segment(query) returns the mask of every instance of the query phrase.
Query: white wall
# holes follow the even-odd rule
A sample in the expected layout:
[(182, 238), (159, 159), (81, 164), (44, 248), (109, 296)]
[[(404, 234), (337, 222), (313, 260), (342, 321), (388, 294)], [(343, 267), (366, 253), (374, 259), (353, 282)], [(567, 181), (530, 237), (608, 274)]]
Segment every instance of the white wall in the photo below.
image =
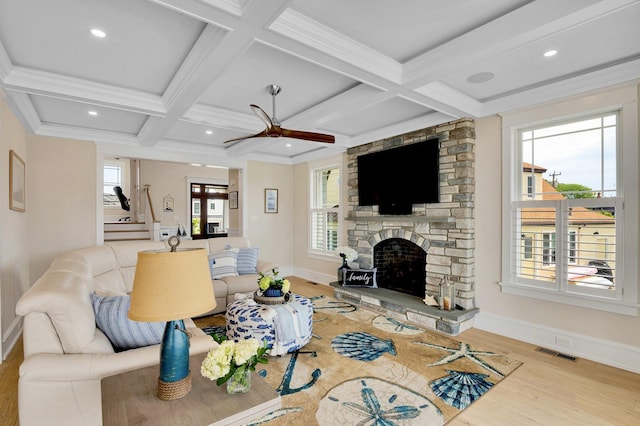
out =
[(9, 209), (9, 154), (13, 149), (26, 164), (26, 181), (28, 186), (31, 179), (29, 175), (32, 169), (27, 150), (27, 135), (24, 129), (8, 107), (4, 98), (4, 94), (0, 90), (0, 207), (0, 236), (0, 298), (0, 348), (3, 361), (19, 335), (21, 324), (15, 314), (15, 303), (30, 284), (29, 279), (29, 250), (27, 238), (28, 226), (27, 217), (32, 208), (29, 187), (26, 191), (26, 212), (18, 212)]
[[(291, 275), (293, 265), (293, 237), (294, 199), (299, 198), (296, 193), (294, 197), (294, 181), (293, 166), (250, 161), (247, 164), (245, 194), (239, 194), (243, 200), (246, 211), (245, 236), (249, 237), (251, 245), (260, 249), (259, 258), (277, 263), (283, 275)], [(278, 189), (278, 213), (264, 213), (264, 192), (265, 188)]]
[[(630, 316), (501, 293), (498, 283), (501, 278), (501, 193), (502, 187), (501, 165), (502, 121), (498, 116), (476, 120), (476, 251), (477, 305), (480, 309), (480, 315), (476, 318), (475, 326), (553, 349), (640, 372), (640, 317)], [(578, 104), (583, 102), (585, 110), (592, 108), (587, 97), (575, 100)], [(624, 140), (624, 144), (638, 144), (637, 140)], [(630, 226), (638, 230), (638, 217)], [(562, 341), (570, 340), (570, 345), (558, 344), (558, 338)], [(633, 188), (637, 197), (638, 185)]]
[[(346, 168), (343, 164), (346, 160), (346, 154), (340, 154), (310, 163), (302, 163), (294, 166), (294, 183), (295, 197), (294, 220), (293, 224), (295, 237), (293, 243), (295, 275), (311, 281), (326, 284), (337, 280), (337, 269), (341, 264), (341, 259), (337, 256), (320, 257), (316, 256), (309, 256), (309, 212), (311, 184), (310, 179), (310, 170), (331, 165), (338, 164), (342, 165), (340, 181), (341, 191), (341, 206), (343, 213), (346, 212), (347, 183)], [(346, 234), (349, 223), (345, 221), (340, 245), (346, 244)]]
[(27, 144), (28, 160), (27, 166), (28, 174), (27, 191), (28, 241), (31, 283), (36, 281), (45, 271), (53, 259), (63, 252), (89, 246), (96, 244), (97, 227), (96, 220), (98, 195), (96, 193), (96, 149), (94, 144), (84, 141), (29, 135)]

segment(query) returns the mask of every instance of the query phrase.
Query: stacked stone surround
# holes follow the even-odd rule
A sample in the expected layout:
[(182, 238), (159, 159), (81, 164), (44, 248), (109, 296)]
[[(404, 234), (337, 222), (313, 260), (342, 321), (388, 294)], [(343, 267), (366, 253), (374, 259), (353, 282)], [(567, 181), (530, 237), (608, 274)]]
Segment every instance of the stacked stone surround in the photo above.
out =
[[(437, 296), (438, 286), (445, 276), (449, 276), (456, 289), (457, 304), (466, 310), (475, 309), (475, 282), (474, 259), (475, 237), (474, 207), (475, 197), (475, 152), (475, 122), (471, 119), (465, 118), (432, 127), (359, 146), (347, 150), (348, 196), (347, 215), (348, 245), (358, 251), (358, 267), (363, 268), (373, 268), (373, 248), (379, 242), (388, 238), (404, 238), (422, 247), (427, 253), (425, 293)], [(440, 140), (440, 203), (414, 205), (411, 215), (394, 216), (378, 215), (377, 206), (358, 206), (357, 156), (365, 154), (423, 141), (436, 137)], [(407, 185), (420, 185), (420, 182), (406, 182)]]

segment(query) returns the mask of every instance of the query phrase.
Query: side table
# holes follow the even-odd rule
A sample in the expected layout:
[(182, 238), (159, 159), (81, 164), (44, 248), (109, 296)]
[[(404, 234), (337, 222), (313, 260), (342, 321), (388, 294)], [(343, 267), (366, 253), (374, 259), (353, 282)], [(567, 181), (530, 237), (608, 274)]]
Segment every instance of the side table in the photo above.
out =
[(225, 385), (218, 387), (215, 382), (205, 378), (200, 373), (199, 368), (206, 354), (190, 356), (190, 363), (192, 379), (192, 391), (186, 396), (178, 400), (164, 401), (157, 398), (158, 365), (153, 366), (105, 378), (101, 381), (103, 425), (121, 426), (131, 424), (161, 426), (173, 426), (181, 424), (197, 426), (214, 425), (240, 425), (280, 408), (281, 404), (281, 396), (257, 374), (253, 372), (251, 390), (245, 394), (227, 394)]

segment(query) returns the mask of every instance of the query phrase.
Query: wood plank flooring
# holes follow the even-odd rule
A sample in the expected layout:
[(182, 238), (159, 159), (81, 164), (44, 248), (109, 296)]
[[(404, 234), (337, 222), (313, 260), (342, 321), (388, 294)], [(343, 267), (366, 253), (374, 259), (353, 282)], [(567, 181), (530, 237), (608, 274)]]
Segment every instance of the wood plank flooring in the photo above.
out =
[[(449, 426), (472, 425), (538, 425), (625, 426), (640, 425), (640, 375), (582, 359), (571, 361), (536, 351), (536, 346), (472, 328), (456, 337), (476, 347), (496, 352), (524, 362), (522, 366), (450, 422)], [(5, 361), (0, 366), (0, 425), (17, 426), (17, 387), (18, 367), (23, 358), (21, 340)], [(333, 288), (291, 277), (293, 291), (308, 297), (321, 294), (332, 296)], [(199, 326), (207, 325), (208, 317), (195, 320)]]

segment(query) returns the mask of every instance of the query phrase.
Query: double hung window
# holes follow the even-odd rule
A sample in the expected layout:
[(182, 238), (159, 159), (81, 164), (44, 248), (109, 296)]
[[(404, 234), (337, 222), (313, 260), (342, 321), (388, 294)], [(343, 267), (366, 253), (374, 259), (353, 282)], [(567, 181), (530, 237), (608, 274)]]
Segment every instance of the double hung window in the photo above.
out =
[[(637, 248), (637, 243), (625, 238), (625, 226), (633, 226), (624, 220), (631, 220), (625, 209), (624, 184), (638, 178), (623, 174), (622, 135), (622, 109), (617, 108), (561, 120), (537, 121), (535, 125), (509, 127), (510, 135), (503, 145), (509, 162), (505, 162), (505, 191), (503, 211), (505, 219), (503, 237), (503, 270), (502, 287), (505, 292), (617, 312), (635, 314), (635, 309), (625, 309), (625, 304), (633, 305), (633, 295), (637, 293), (637, 282), (628, 278), (637, 276), (637, 267), (625, 263), (625, 248)], [(631, 152), (637, 157), (637, 148)], [(637, 206), (637, 198), (631, 203)]]
[(338, 245), (340, 232), (340, 192), (339, 188), (340, 178), (340, 170), (338, 166), (333, 166), (325, 168), (311, 170), (310, 242), (310, 252), (316, 254), (332, 254)]

